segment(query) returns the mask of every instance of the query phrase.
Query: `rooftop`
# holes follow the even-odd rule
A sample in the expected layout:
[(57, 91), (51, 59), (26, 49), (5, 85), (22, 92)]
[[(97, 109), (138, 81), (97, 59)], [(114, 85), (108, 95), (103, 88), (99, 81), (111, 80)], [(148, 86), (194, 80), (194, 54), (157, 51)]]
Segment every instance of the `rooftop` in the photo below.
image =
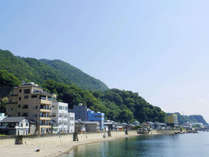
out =
[(24, 117), (6, 117), (8, 118), (4, 118), (1, 122), (1, 123), (4, 122), (20, 122), (26, 118)]

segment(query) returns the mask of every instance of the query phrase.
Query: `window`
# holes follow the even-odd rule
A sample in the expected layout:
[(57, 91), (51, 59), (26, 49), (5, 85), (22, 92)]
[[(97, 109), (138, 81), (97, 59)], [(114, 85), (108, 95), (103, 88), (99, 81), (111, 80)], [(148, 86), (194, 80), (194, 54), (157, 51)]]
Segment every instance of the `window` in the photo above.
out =
[(21, 105), (19, 103), (18, 108), (21, 108)]
[(24, 89), (24, 94), (29, 94), (30, 93), (30, 89)]
[(30, 97), (27, 95), (23, 97), (25, 98), (23, 99), (28, 99)]
[(28, 105), (24, 105), (23, 108), (24, 109), (28, 109)]
[(19, 92), (20, 93), (23, 91), (20, 89)]
[(21, 97), (19, 97), (19, 101), (21, 101)]
[(32, 95), (31, 98), (37, 98), (37, 95)]
[(18, 114), (19, 117), (21, 115), (19, 111)]
[(38, 109), (38, 106), (34, 107), (37, 109)]
[(27, 113), (23, 113), (23, 115), (21, 116), (27, 117), (29, 115)]
[(40, 96), (40, 99), (45, 100), (47, 100), (46, 96)]

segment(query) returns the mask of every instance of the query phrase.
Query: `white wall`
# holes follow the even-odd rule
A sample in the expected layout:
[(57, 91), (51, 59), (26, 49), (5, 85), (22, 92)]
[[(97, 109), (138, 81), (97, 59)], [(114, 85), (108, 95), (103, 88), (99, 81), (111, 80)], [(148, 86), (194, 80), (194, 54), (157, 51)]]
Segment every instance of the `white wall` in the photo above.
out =
[(69, 112), (68, 115), (68, 132), (70, 133), (74, 133), (75, 129), (75, 113)]

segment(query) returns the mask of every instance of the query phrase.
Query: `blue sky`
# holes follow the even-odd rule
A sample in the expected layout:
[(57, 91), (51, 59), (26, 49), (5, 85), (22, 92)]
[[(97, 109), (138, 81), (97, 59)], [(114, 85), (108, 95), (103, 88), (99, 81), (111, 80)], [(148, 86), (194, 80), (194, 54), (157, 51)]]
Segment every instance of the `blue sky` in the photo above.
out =
[(150, 102), (155, 105), (162, 107), (165, 111), (170, 112), (178, 111), (185, 114), (203, 114), (209, 120), (209, 42), (209, 24), (208, 20), (209, 12), (208, 8), (209, 1), (205, 0), (177, 0), (173, 1), (159, 0), (132, 0), (128, 1), (124, 0), (104, 0), (106, 1), (92, 0), (85, 1), (77, 0), (37, 0), (33, 1), (23, 0), (13, 1), (0, 1), (0, 48), (11, 50), (15, 55), (29, 57), (55, 59), (61, 59), (79, 68), (85, 72), (103, 81), (111, 88), (117, 88), (131, 90), (138, 92)]

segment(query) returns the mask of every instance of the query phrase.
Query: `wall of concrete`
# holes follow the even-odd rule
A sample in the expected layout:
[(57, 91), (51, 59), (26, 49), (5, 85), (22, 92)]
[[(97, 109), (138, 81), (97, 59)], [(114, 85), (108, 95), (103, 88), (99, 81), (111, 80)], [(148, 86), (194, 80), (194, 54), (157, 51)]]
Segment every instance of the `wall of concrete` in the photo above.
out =
[[(57, 145), (61, 145), (66, 144), (73, 143), (73, 136), (72, 134), (68, 134), (68, 135), (47, 136), (35, 137), (27, 137), (23, 138), (23, 144), (30, 145), (43, 145), (43, 144), (47, 146), (48, 144), (53, 145), (51, 144)], [(107, 133), (86, 133), (82, 134), (79, 134), (78, 136), (79, 142), (97, 141), (99, 140), (108, 139)], [(0, 139), (0, 145), (14, 145), (15, 143), (15, 138), (7, 138), (3, 139)], [(119, 132), (119, 131), (117, 132), (111, 132), (112, 138), (126, 137), (124, 136), (126, 136), (124, 131)], [(129, 135), (137, 135), (136, 131), (129, 131)]]
[(173, 134), (177, 132), (179, 132), (179, 130), (152, 130), (149, 134), (157, 135), (158, 134), (168, 135), (169, 134)]

